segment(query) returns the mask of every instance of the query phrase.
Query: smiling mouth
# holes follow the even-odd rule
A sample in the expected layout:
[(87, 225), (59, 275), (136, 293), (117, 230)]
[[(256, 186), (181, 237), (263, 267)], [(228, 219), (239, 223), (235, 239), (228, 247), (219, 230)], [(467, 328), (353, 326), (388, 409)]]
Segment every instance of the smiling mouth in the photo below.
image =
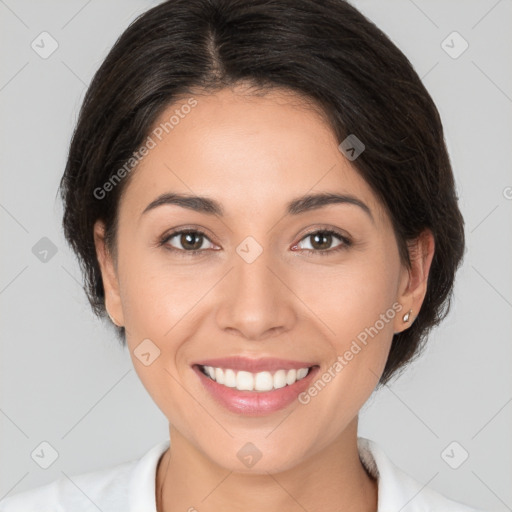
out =
[(250, 372), (242, 370), (236, 370), (229, 368), (223, 368), (204, 365), (197, 365), (200, 371), (208, 378), (225, 387), (232, 388), (240, 391), (267, 392), (291, 386), (305, 378), (315, 366), (305, 367), (294, 369), (279, 369), (271, 371)]
[(237, 356), (212, 359), (194, 362), (191, 367), (198, 377), (205, 390), (221, 407), (235, 414), (247, 416), (263, 416), (277, 412), (297, 402), (298, 396), (310, 386), (320, 371), (320, 366), (311, 362), (272, 358), (261, 358), (257, 359)]

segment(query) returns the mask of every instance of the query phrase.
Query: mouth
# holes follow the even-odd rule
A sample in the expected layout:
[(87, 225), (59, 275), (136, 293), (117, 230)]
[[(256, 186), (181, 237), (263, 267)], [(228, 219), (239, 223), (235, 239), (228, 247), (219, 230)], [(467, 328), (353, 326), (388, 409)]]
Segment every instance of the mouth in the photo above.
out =
[(274, 372), (266, 371), (255, 373), (241, 370), (225, 369), (219, 367), (205, 366), (199, 365), (198, 367), (204, 375), (219, 384), (230, 388), (234, 388), (240, 391), (266, 392), (292, 385), (306, 377), (313, 367), (305, 367), (290, 370), (280, 369)]
[(231, 411), (239, 414), (255, 416), (267, 414), (280, 410), (288, 406), (297, 399), (298, 395), (308, 387), (320, 367), (315, 364), (280, 360), (276, 359), (254, 360), (239, 358), (229, 358), (222, 360), (211, 360), (206, 364), (195, 363), (192, 367), (206, 390), (218, 404)]

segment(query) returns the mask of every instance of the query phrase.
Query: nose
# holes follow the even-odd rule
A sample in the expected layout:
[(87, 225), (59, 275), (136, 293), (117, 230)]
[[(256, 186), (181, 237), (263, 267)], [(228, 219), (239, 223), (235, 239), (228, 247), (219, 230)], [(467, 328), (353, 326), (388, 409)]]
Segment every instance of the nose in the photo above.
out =
[(255, 260), (249, 263), (237, 255), (234, 259), (234, 267), (222, 284), (220, 304), (216, 314), (216, 320), (219, 328), (253, 341), (266, 339), (270, 336), (276, 336), (293, 328), (294, 323), (297, 319), (293, 301), (293, 293), (286, 284), (287, 280), (283, 268), (274, 261), (274, 263), (264, 250)]

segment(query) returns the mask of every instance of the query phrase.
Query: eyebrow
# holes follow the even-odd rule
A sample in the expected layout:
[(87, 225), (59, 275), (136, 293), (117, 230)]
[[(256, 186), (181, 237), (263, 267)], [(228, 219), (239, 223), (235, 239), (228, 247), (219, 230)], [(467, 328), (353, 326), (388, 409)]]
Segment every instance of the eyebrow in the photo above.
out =
[[(352, 195), (348, 194), (322, 193), (305, 195), (294, 199), (286, 205), (286, 215), (298, 215), (305, 212), (315, 210), (333, 204), (347, 204), (357, 206), (363, 210), (370, 218), (374, 222), (374, 218), (370, 209), (364, 202)], [(197, 196), (174, 193), (164, 193), (151, 202), (142, 212), (141, 216), (150, 211), (162, 205), (175, 205), (201, 213), (210, 215), (223, 216), (224, 210), (221, 204), (215, 200), (204, 196)]]

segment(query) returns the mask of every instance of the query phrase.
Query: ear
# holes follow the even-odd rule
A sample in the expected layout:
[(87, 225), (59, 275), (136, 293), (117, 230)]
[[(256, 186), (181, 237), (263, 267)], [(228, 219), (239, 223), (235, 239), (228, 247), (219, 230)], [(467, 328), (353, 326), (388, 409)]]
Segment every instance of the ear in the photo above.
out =
[(105, 293), (105, 305), (107, 312), (112, 318), (114, 322), (120, 326), (124, 326), (124, 318), (119, 290), (119, 283), (116, 266), (113, 257), (106, 246), (105, 237), (105, 226), (103, 221), (97, 220), (94, 225), (94, 240), (98, 262), (101, 270), (103, 286)]
[[(399, 290), (398, 302), (404, 307), (395, 318), (395, 333), (398, 333), (410, 326), (418, 315), (425, 297), (427, 289), (427, 282), (435, 248), (434, 236), (429, 229), (425, 229), (415, 240), (408, 242), (408, 247), (411, 263), (411, 269), (404, 268)], [(408, 322), (404, 322), (403, 316), (412, 309), (412, 312)]]

